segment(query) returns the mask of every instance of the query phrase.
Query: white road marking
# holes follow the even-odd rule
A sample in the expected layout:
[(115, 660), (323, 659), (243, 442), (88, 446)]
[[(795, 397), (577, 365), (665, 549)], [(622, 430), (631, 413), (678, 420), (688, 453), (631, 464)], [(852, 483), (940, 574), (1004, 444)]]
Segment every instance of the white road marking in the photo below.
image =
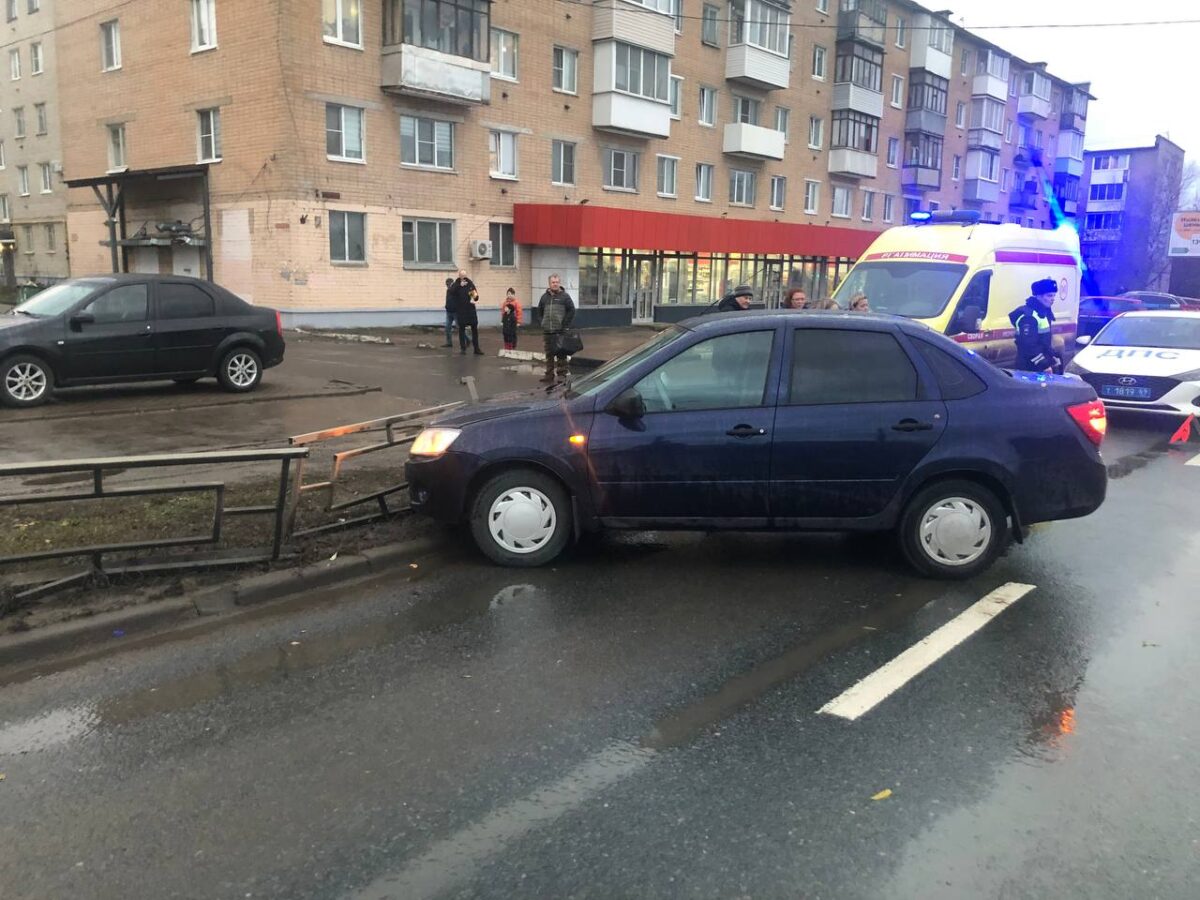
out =
[(643, 768), (655, 755), (654, 751), (626, 742), (615, 742), (585, 760), (561, 778), (499, 808), (435, 844), (398, 871), (381, 877), (352, 896), (358, 900), (413, 900), (441, 895), (472, 876), (484, 862), (496, 855), (512, 842), (574, 810), (609, 787)]
[(947, 623), (854, 685), (822, 707), (818, 712), (853, 721), (865, 714), (1035, 588), (1030, 584), (1008, 583), (992, 592)]
[(1197, 455), (1187, 462), (1186, 465), (1191, 466), (1195, 466), (1200, 467), (1200, 455)]

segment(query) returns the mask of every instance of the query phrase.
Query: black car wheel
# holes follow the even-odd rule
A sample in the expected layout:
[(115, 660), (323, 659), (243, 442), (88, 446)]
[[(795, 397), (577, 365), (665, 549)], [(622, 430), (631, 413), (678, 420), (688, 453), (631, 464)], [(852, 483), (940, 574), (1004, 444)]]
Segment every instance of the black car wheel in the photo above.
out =
[(933, 484), (919, 492), (908, 504), (899, 524), (899, 541), (907, 559), (922, 575), (950, 579), (967, 579), (988, 568), (1005, 547), (1009, 536), (1008, 519), (1003, 506), (993, 492), (982, 486), (966, 480), (949, 480)]
[(547, 474), (529, 469), (513, 469), (491, 478), (476, 492), (471, 507), (469, 521), (473, 537), (482, 552), (494, 562), (511, 567), (536, 567), (549, 563), (559, 556), (569, 543), (572, 532), (572, 514), (569, 496), (560, 483)]
[(37, 357), (28, 355), (18, 355), (5, 359), (0, 365), (0, 399), (6, 406), (22, 408), (38, 406), (48, 401), (53, 390), (54, 382), (53, 372), (47, 363)]
[(218, 380), (224, 389), (231, 392), (248, 392), (257, 387), (262, 377), (262, 364), (259, 355), (249, 347), (237, 347), (230, 350), (223, 356), (217, 372)]

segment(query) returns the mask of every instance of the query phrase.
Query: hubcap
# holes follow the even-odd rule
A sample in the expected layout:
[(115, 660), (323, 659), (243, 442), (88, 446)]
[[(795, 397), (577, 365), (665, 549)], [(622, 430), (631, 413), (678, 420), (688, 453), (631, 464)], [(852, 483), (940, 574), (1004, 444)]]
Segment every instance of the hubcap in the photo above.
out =
[(554, 535), (556, 528), (556, 512), (549, 498), (537, 489), (529, 487), (514, 487), (502, 492), (492, 504), (488, 518), (490, 533), (497, 544), (506, 550), (519, 554), (528, 554), (540, 549)]
[(247, 387), (253, 384), (257, 376), (258, 367), (255, 359), (247, 354), (236, 354), (230, 358), (227, 364), (227, 373), (231, 382), (238, 387)]
[(19, 401), (26, 402), (37, 400), (46, 392), (48, 382), (45, 370), (37, 364), (31, 363), (19, 363), (9, 368), (5, 376), (5, 387), (10, 396)]
[(961, 497), (954, 497), (941, 500), (927, 510), (922, 518), (919, 536), (920, 546), (930, 558), (943, 565), (958, 567), (973, 563), (986, 553), (991, 543), (993, 532), (993, 525), (985, 508), (974, 500)]

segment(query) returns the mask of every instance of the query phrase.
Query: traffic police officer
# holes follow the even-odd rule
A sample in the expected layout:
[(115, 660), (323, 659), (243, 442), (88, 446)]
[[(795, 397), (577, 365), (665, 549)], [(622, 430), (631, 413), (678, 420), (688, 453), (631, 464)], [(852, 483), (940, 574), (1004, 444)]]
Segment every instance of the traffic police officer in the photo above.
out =
[(1032, 294), (1023, 305), (1012, 312), (1010, 318), (1016, 331), (1015, 338), (1017, 359), (1015, 369), (1052, 374), (1058, 361), (1053, 349), (1052, 332), (1055, 319), (1052, 306), (1058, 292), (1058, 286), (1053, 279), (1042, 279), (1032, 284)]

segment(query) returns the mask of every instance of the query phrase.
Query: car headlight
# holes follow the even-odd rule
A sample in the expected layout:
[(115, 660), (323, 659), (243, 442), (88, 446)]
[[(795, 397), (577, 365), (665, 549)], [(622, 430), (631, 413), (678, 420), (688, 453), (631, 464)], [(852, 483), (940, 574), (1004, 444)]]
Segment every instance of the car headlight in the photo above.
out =
[(436, 457), (445, 453), (462, 432), (458, 429), (444, 428), (428, 428), (420, 432), (409, 451), (411, 456), (421, 456)]

